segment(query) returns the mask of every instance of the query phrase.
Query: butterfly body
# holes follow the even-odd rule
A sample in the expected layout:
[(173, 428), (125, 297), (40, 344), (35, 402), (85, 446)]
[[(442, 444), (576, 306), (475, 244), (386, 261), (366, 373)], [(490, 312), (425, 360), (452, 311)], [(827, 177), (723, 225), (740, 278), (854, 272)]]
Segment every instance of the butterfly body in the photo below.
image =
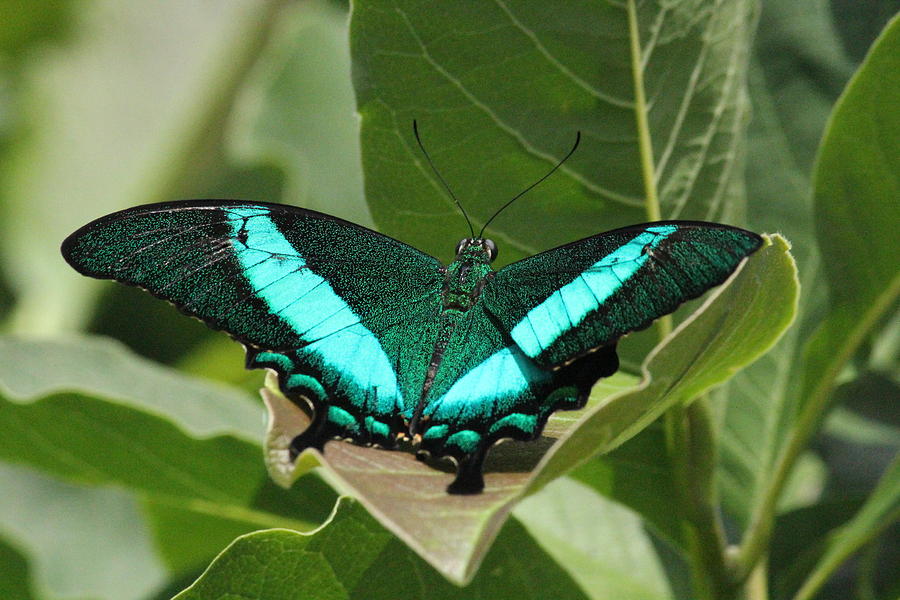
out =
[(429, 455), (454, 457), (459, 468), (449, 492), (476, 493), (483, 487), (482, 464), (487, 450), (500, 438), (528, 440), (538, 437), (552, 411), (583, 406), (595, 381), (617, 370), (616, 342), (622, 335), (643, 327), (722, 281), (761, 243), (755, 234), (722, 225), (686, 222), (653, 223), (608, 232), (522, 260), (495, 272), (491, 266), (497, 249), (491, 240), (465, 239), (458, 246), (456, 259), (447, 266), (401, 242), (331, 216), (287, 206), (234, 201), (192, 201), (137, 207), (100, 218), (71, 235), (63, 244), (63, 256), (81, 273), (143, 287), (241, 341), (247, 349), (247, 367), (276, 370), (284, 395), (301, 405), (312, 405), (313, 423), (291, 443), (294, 454), (336, 438), (392, 449), (405, 440)]

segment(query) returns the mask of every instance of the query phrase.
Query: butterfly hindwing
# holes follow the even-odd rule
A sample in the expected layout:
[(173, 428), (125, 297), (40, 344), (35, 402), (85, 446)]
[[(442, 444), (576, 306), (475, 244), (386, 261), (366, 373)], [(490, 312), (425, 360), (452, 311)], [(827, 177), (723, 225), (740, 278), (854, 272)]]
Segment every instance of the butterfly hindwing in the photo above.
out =
[(431, 349), (420, 329), (422, 320), (433, 319), (440, 310), (441, 266), (436, 260), (400, 242), (331, 216), (292, 207), (229, 201), (199, 201), (137, 207), (103, 217), (72, 234), (63, 244), (63, 255), (80, 272), (141, 287), (176, 304), (182, 311), (228, 332), (248, 347), (248, 366), (275, 368), (286, 392), (312, 400), (322, 432), (385, 444), (396, 433), (398, 413), (417, 398)]
[(585, 403), (591, 388), (598, 378), (611, 375), (619, 367), (614, 344), (580, 359), (561, 369), (553, 370), (542, 367), (526, 356), (518, 346), (498, 328), (495, 320), (482, 303), (459, 316), (448, 342), (441, 367), (429, 392), (424, 410), (421, 448), (433, 455), (454, 457), (458, 464), (458, 475), (450, 489), (457, 493), (469, 493), (482, 489), (481, 463), (487, 450), (499, 439), (533, 440), (540, 435), (549, 416), (555, 410), (581, 408)]
[(546, 366), (557, 366), (615, 341), (628, 332), (644, 328), (657, 318), (672, 312), (683, 302), (697, 297), (725, 280), (745, 257), (759, 247), (762, 238), (742, 229), (708, 223), (677, 221), (634, 226), (599, 234), (519, 261), (499, 271), (484, 289), (485, 304), (519, 348), (537, 363)]

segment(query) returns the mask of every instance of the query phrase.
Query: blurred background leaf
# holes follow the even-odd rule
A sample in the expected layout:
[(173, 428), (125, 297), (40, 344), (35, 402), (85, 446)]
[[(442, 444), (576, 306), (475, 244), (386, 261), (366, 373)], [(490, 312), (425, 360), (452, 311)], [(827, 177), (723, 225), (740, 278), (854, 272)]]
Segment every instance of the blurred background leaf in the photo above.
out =
[(24, 112), (24, 132), (9, 145), (2, 175), (3, 220), (2, 258), (18, 301), (12, 317), (13, 330), (48, 333), (80, 326), (90, 312), (88, 301), (98, 288), (75, 276), (58, 260), (58, 242), (83, 221), (125, 206), (166, 199), (178, 193), (181, 185), (203, 173), (204, 151), (221, 130), (236, 91), (263, 44), (279, 3), (232, 0), (218, 4), (170, 3), (134, 4), (107, 1), (80, 5), (74, 26), (64, 46), (44, 47), (33, 55), (23, 81), (19, 105)]
[[(0, 534), (35, 560), (35, 582), (56, 594), (140, 599), (171, 577), (195, 573), (238, 535), (264, 527), (282, 526), (310, 530), (326, 519), (337, 496), (313, 473), (288, 491), (276, 486), (267, 476), (259, 443), (262, 433), (261, 407), (242, 393), (217, 384), (193, 379), (135, 356), (110, 340), (85, 338), (62, 341), (24, 341), (0, 337), (0, 459), (21, 467), (3, 466), (5, 496), (0, 511)], [(115, 545), (130, 543), (129, 552), (116, 555)], [(42, 379), (34, 371), (48, 371), (53, 375)], [(96, 553), (83, 551), (85, 546), (100, 546)], [(110, 563), (101, 569), (86, 567), (106, 562)]]
[[(817, 235), (811, 178), (814, 158), (834, 103), (873, 40), (900, 6), (897, 1), (836, 2), (764, 0), (750, 77), (750, 87), (754, 113), (749, 132), (747, 179), (751, 228), (782, 231), (792, 240), (803, 289), (800, 318), (775, 349), (720, 389), (716, 395), (724, 408), (720, 483), (727, 514), (736, 520), (737, 528), (747, 525), (771, 484), (775, 465), (796, 424), (804, 377), (806, 343), (836, 302), (828, 297)], [(790, 477), (778, 505), (782, 511), (825, 505), (841, 505), (870, 491), (897, 447), (889, 444), (879, 451), (873, 445), (855, 446), (853, 464), (839, 461), (835, 452), (822, 452), (823, 444), (833, 446), (831, 432), (818, 443), (819, 452), (807, 451)], [(860, 406), (896, 404), (886, 399), (898, 396), (871, 388), (859, 390), (845, 412), (836, 415), (836, 430), (850, 418), (855, 424), (842, 429), (842, 438), (851, 430), (867, 436), (867, 418), (856, 418)], [(887, 328), (883, 333), (873, 332), (873, 346), (882, 348), (880, 365), (896, 364), (898, 331)], [(845, 481), (865, 463), (876, 472), (850, 490)], [(836, 522), (828, 519), (809, 519), (817, 533), (808, 532), (806, 537), (823, 536)], [(853, 594), (845, 586), (823, 591), (822, 598), (844, 598)], [(863, 346), (861, 367), (865, 371), (869, 347)], [(885, 248), (876, 251), (889, 256), (893, 251), (888, 237)], [(875, 208), (865, 218), (882, 218), (880, 208)], [(773, 578), (779, 579), (779, 564), (773, 557)], [(866, 373), (846, 374), (849, 380)], [(777, 544), (772, 552), (781, 555)], [(845, 392), (838, 398), (850, 399)]]

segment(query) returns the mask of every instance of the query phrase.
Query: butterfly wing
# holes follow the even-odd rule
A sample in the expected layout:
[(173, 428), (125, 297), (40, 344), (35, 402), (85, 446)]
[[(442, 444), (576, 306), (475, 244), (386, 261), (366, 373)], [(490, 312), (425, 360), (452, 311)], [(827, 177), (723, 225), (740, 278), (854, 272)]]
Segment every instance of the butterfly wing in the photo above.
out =
[(335, 434), (367, 442), (389, 443), (400, 425), (398, 416), (408, 402), (416, 402), (431, 351), (425, 325), (440, 312), (441, 263), (396, 240), (342, 220), (316, 212), (288, 206), (230, 201), (191, 201), (135, 207), (98, 219), (71, 235), (61, 246), (65, 259), (81, 273), (141, 287), (175, 304), (180, 310), (228, 333), (247, 346), (249, 367), (270, 367), (279, 372), (282, 387), (291, 398), (302, 396), (313, 402), (316, 418), (303, 444), (319, 446)]
[(598, 348), (613, 343), (626, 333), (644, 328), (661, 316), (671, 313), (683, 302), (697, 297), (725, 280), (744, 258), (760, 247), (762, 240), (758, 235), (741, 229), (713, 223), (674, 221), (633, 226), (600, 234), (521, 260), (501, 270), (484, 289), (485, 305), (522, 352), (542, 366), (559, 366)]
[(478, 302), (460, 318), (448, 340), (441, 365), (430, 389), (424, 409), (421, 448), (434, 455), (454, 457), (458, 464), (457, 477), (449, 489), (452, 493), (478, 493), (483, 487), (481, 465), (487, 451), (499, 438), (533, 440), (540, 435), (549, 416), (554, 410), (579, 408), (584, 405), (592, 386), (598, 378), (610, 375), (619, 367), (614, 344), (586, 356), (561, 369), (554, 370), (542, 367), (531, 359), (501, 330), (483, 302)]
[(460, 465), (451, 492), (474, 493), (482, 488), (481, 466), (485, 453), (496, 440), (505, 437), (528, 440), (539, 436), (550, 414), (556, 410), (582, 407), (596, 379), (613, 374), (619, 366), (614, 344), (622, 335), (650, 324), (655, 319), (673, 311), (680, 304), (723, 282), (742, 260), (760, 246), (761, 238), (753, 233), (722, 225), (690, 222), (664, 222), (630, 227), (604, 233), (519, 261), (501, 270), (485, 285), (480, 301), (462, 318), (448, 344), (441, 370), (431, 389), (424, 412), (423, 448), (435, 454), (454, 456)]

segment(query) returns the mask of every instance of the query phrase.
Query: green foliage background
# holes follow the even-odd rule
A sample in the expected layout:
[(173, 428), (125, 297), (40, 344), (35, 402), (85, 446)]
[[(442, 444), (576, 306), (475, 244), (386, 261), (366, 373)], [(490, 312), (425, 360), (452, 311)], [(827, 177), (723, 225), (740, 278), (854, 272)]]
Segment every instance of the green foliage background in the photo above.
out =
[[(548, 16), (545, 2), (375, 1), (341, 2), (236, 0), (217, 2), (3, 2), (0, 11), (0, 598), (15, 600), (206, 598), (730, 598), (896, 598), (900, 593), (900, 465), (900, 318), (897, 314), (900, 141), (900, 24), (896, 21), (873, 43), (900, 7), (896, 0), (682, 0), (654, 3), (570, 3)], [(68, 233), (96, 216), (134, 204), (188, 197), (243, 198), (299, 204), (373, 226), (446, 260), (465, 228), (411, 144), (411, 118), (417, 118), (434, 159), (478, 223), (566, 152), (577, 128), (586, 141), (565, 168), (499, 219), (493, 232), (504, 262), (653, 214), (651, 195), (661, 217), (726, 221), (790, 239), (801, 286), (796, 322), (768, 349), (794, 315), (794, 264), (779, 236), (729, 286), (675, 316), (682, 326), (644, 362), (661, 331), (649, 330), (626, 340), (622, 374), (597, 387), (582, 423), (562, 414), (547, 430), (558, 442), (535, 471), (509, 475), (509, 492), (454, 505), (409, 493), (407, 507), (390, 494), (423, 476), (415, 462), (390, 464), (393, 477), (368, 488), (353, 477), (354, 451), (306, 463), (289, 490), (274, 484), (263, 463), (262, 373), (244, 371), (240, 346), (137, 290), (80, 278), (62, 262), (57, 246)], [(650, 156), (638, 134), (631, 25), (639, 31)], [(392, 454), (374, 452), (372, 474), (384, 472)], [(536, 466), (547, 447), (520, 449)]]

